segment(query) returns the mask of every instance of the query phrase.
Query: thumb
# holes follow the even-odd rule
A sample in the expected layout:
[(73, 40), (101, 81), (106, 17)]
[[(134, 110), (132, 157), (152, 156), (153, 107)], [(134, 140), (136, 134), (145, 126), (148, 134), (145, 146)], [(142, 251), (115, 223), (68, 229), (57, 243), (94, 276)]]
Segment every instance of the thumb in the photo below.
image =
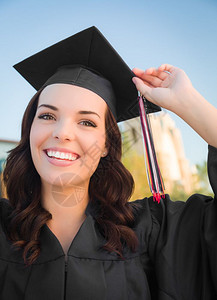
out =
[(152, 88), (145, 84), (141, 79), (137, 77), (133, 77), (132, 80), (135, 85), (137, 89), (144, 97), (148, 99), (149, 97), (150, 99), (150, 96)]

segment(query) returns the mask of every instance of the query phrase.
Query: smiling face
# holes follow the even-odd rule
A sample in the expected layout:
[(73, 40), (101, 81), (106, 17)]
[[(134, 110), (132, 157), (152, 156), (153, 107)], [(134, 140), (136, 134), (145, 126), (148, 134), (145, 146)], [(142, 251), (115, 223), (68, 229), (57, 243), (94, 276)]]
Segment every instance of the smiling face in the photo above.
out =
[(31, 127), (30, 136), (30, 146), (33, 163), (37, 171), (41, 178), (42, 186), (51, 185), (60, 185), (66, 188), (69, 181), (64, 174), (73, 174), (73, 186), (80, 185), (88, 187), (90, 178), (96, 169), (103, 153), (107, 151), (105, 145), (106, 140), (105, 129), (105, 114), (107, 106), (106, 102), (99, 96), (90, 90), (76, 86), (65, 84), (54, 84), (46, 87), (40, 95), (37, 110)]

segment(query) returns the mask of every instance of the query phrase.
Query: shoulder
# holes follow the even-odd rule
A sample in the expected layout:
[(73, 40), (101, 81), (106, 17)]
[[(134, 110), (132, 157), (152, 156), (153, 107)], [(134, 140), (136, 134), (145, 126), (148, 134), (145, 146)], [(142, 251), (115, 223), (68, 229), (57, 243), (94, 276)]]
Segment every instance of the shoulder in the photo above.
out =
[(150, 207), (149, 202), (150, 201), (149, 198), (146, 197), (142, 199), (138, 199), (134, 201), (129, 202), (129, 203), (133, 210), (134, 218), (135, 216), (135, 221), (134, 226), (136, 226), (139, 222), (150, 221), (151, 215)]
[(155, 201), (152, 196), (148, 198), (139, 199), (129, 203), (132, 205), (135, 217), (139, 218), (143, 218), (145, 217), (149, 218), (154, 216), (160, 223), (165, 214), (172, 215), (182, 214), (185, 210), (193, 210), (197, 211), (208, 207), (214, 203), (214, 199), (210, 196), (199, 194), (194, 194), (190, 196), (186, 201), (185, 199), (178, 201), (172, 201), (167, 193), (161, 200), (159, 204)]
[(159, 233), (160, 229), (160, 225), (156, 218), (156, 217), (153, 213), (153, 206), (154, 208), (156, 206), (158, 214), (160, 215), (162, 213), (162, 209), (159, 204), (153, 201), (153, 197), (148, 197), (150, 198), (145, 197), (145, 198), (129, 202), (133, 209), (134, 217), (135, 219), (133, 228), (132, 228), (136, 233), (138, 237), (140, 245), (140, 253), (143, 253), (148, 251), (148, 249), (153, 242), (157, 237)]
[(9, 206), (10, 208), (10, 204), (8, 199), (4, 198), (0, 198), (0, 208), (4, 206)]

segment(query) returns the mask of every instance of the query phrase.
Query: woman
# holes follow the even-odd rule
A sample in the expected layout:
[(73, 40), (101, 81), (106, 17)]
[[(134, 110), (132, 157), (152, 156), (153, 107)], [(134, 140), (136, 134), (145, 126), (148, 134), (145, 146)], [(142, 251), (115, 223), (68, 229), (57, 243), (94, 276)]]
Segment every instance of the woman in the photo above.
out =
[[(75, 77), (83, 71), (94, 83), (94, 87), (67, 82), (66, 77), (61, 83), (59, 75), (40, 88), (27, 107), (23, 118), (21, 142), (9, 155), (4, 173), (4, 177), (9, 201), (3, 198), (0, 203), (1, 226), (0, 245), (0, 299), (151, 299), (215, 299), (217, 291), (216, 273), (217, 269), (216, 252), (217, 248), (216, 217), (216, 201), (210, 197), (199, 195), (193, 195), (185, 202), (172, 202), (167, 194), (158, 206), (150, 197), (131, 203), (127, 202), (133, 192), (133, 178), (121, 163), (121, 138), (113, 111), (108, 103), (114, 95), (105, 96), (106, 101), (99, 90), (102, 84), (104, 92), (108, 83), (94, 72), (79, 67)], [(215, 133), (217, 110), (197, 92), (184, 72), (178, 68), (168, 65), (162, 65), (158, 69), (152, 68), (145, 71), (135, 68), (133, 81), (140, 92), (150, 101), (172, 111), (181, 117), (199, 134), (209, 143), (209, 174), (214, 193), (216, 192), (217, 140)], [(17, 246), (17, 251), (11, 246)]]

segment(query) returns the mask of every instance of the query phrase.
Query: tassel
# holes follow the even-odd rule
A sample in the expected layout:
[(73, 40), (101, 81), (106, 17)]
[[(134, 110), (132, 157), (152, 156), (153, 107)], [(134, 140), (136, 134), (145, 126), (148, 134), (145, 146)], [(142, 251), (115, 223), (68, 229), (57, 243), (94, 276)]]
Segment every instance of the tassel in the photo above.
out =
[(143, 140), (145, 160), (146, 170), (148, 180), (150, 189), (153, 195), (153, 199), (159, 203), (160, 203), (161, 197), (163, 198), (165, 197), (164, 190), (164, 185), (163, 181), (157, 160), (154, 144), (151, 129), (149, 118), (147, 112), (147, 103), (145, 98), (141, 95), (139, 95), (138, 99), (139, 103), (140, 117), (141, 125), (143, 136)]

